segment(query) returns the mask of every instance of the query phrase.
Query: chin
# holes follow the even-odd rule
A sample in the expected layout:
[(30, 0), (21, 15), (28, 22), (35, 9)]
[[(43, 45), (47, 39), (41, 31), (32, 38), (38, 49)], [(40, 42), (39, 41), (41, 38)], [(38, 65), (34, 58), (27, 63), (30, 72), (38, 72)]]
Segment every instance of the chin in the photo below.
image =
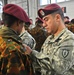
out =
[(48, 33), (50, 33), (52, 32), (47, 30)]
[(52, 34), (51, 31), (47, 31), (50, 36)]

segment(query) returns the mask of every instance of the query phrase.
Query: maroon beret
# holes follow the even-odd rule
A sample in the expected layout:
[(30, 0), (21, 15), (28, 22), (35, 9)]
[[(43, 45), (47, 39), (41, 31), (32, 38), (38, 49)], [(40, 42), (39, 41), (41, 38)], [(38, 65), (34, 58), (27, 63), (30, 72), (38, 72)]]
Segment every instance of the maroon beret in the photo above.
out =
[(17, 5), (13, 4), (6, 4), (3, 8), (3, 12), (4, 12), (17, 18), (22, 21), (27, 22), (31, 23), (30, 22), (30, 20), (26, 13), (22, 8)]
[(36, 22), (41, 23), (43, 23), (43, 20), (39, 17), (35, 18), (37, 19)]
[(47, 15), (50, 14), (51, 14), (61, 9), (62, 10), (60, 6), (56, 4), (51, 4), (47, 5), (44, 9), (39, 9), (38, 11), (38, 15), (41, 19), (42, 18)]

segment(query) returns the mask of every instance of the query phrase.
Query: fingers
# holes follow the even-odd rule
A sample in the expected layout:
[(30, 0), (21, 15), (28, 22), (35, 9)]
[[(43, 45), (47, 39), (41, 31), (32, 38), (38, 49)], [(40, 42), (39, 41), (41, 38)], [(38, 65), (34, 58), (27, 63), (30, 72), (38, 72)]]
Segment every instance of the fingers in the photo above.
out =
[(26, 50), (25, 53), (29, 55), (32, 51), (32, 49), (28, 46), (25, 44), (22, 45), (24, 46)]

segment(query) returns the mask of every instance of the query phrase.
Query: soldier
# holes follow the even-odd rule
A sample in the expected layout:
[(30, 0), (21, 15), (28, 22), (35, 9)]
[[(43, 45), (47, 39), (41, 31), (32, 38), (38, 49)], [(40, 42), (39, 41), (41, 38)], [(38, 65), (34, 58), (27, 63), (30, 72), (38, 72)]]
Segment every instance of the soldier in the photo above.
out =
[(21, 32), (24, 25), (24, 23), (29, 22), (30, 24), (30, 21), (24, 10), (20, 7), (14, 4), (8, 4), (4, 6), (3, 9), (2, 17), (4, 25), (0, 30), (0, 75), (33, 75), (33, 72), (30, 58), (29, 57), (25, 52), (25, 48), (23, 44), (22, 45), (22, 41), (20, 37), (19, 36), (19, 35)]
[(74, 75), (74, 41), (73, 43), (74, 39), (74, 34), (67, 29), (64, 24), (64, 17), (63, 12), (60, 6), (56, 4), (51, 4), (47, 5), (44, 9), (39, 9), (38, 12), (39, 17), (43, 20), (43, 27), (45, 27), (47, 29), (48, 33), (52, 34), (49, 36), (48, 37), (44, 43), (42, 47), (40, 52), (35, 51), (37, 50), (32, 50), (27, 46), (25, 46), (27, 50), (26, 52), (30, 55), (34, 63), (34, 67), (36, 71), (38, 70), (41, 74), (42, 75)]
[(47, 33), (42, 26), (43, 21), (42, 23), (41, 21), (38, 17), (35, 23), (36, 26), (30, 30), (29, 31), (30, 34), (35, 38), (36, 42), (35, 50), (36, 49), (38, 51), (40, 51), (41, 47), (43, 44), (47, 36)]
[(31, 49), (35, 49), (36, 43), (35, 39), (30, 35), (32, 34), (28, 34), (30, 33), (26, 30), (25, 29), (25, 25), (22, 30), (22, 32), (19, 36), (21, 37), (22, 41), (22, 43), (28, 45)]
[(69, 24), (70, 23), (69, 18), (68, 16), (64, 16), (64, 22), (65, 24)]
[(67, 25), (65, 22), (66, 27), (72, 32), (74, 33), (74, 19), (72, 19), (71, 22), (70, 21)]

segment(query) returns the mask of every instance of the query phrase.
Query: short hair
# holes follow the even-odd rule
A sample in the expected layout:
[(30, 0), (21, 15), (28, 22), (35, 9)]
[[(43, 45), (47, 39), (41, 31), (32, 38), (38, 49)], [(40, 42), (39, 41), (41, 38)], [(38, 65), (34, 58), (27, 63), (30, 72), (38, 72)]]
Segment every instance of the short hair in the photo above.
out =
[(69, 19), (69, 17), (67, 16), (65, 16), (63, 17)]
[(58, 14), (60, 15), (62, 20), (64, 21), (64, 14), (62, 10), (63, 9), (60, 9), (55, 12), (51, 14), (53, 15)]
[(72, 18), (71, 23), (74, 24), (74, 19), (73, 20)]
[(3, 12), (2, 14), (2, 18), (4, 25), (8, 25), (6, 26), (11, 27), (15, 22), (19, 20), (19, 19), (13, 16)]

